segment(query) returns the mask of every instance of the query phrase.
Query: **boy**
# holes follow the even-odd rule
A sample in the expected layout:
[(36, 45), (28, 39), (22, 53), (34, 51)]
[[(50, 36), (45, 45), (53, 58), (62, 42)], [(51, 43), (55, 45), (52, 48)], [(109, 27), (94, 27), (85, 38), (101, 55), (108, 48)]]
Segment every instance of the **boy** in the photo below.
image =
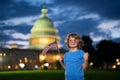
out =
[(65, 40), (67, 46), (69, 49), (69, 51), (65, 53), (64, 58), (64, 63), (62, 63), (62, 59), (60, 58), (59, 57), (59, 61), (62, 66), (65, 70), (65, 76), (66, 80), (84, 80), (84, 70), (87, 68), (88, 64), (88, 58), (89, 54), (84, 52), (85, 51), (81, 50), (82, 46), (83, 46), (83, 42), (79, 35), (74, 33), (73, 34), (69, 34), (66, 38), (66, 42)]

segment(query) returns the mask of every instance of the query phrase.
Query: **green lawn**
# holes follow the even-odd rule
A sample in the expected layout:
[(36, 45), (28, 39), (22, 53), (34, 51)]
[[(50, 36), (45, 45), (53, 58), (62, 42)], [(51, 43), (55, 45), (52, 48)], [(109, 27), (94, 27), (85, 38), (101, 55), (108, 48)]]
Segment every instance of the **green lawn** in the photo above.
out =
[[(33, 70), (35, 71), (31, 70), (29, 71), (10, 71), (0, 72), (0, 80), (64, 80), (64, 71), (62, 70)], [(94, 70), (89, 71), (91, 70), (85, 72), (85, 80), (120, 80), (120, 71), (94, 71), (96, 70), (92, 71)]]
[(85, 80), (120, 80), (120, 71), (97, 71), (93, 70), (95, 71), (91, 70), (93, 71), (86, 71), (85, 74)]

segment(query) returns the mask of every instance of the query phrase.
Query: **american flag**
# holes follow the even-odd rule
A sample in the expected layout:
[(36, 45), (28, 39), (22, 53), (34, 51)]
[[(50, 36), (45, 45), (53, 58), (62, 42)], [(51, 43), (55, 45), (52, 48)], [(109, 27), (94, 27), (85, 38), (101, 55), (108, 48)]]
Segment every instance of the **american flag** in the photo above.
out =
[(57, 43), (56, 41), (55, 41), (51, 43), (44, 48), (42, 52), (42, 55), (46, 55), (45, 54), (49, 49), (54, 48), (58, 48)]

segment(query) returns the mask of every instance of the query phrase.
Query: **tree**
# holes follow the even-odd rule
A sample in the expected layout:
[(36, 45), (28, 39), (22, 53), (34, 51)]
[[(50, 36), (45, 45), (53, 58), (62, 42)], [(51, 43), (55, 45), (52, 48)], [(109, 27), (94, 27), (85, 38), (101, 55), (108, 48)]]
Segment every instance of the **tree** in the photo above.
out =
[(83, 42), (84, 40), (84, 45), (82, 49), (86, 52), (90, 53), (89, 54), (89, 62), (93, 62), (94, 63), (96, 56), (96, 52), (92, 44), (93, 41), (92, 40), (89, 36), (83, 35), (82, 38)]
[(110, 63), (114, 63), (116, 59), (118, 51), (117, 53), (117, 44), (109, 40), (101, 40), (103, 41), (99, 41), (101, 42), (96, 45), (97, 49), (97, 57), (96, 57), (98, 60), (99, 64), (103, 65), (103, 68), (106, 64), (106, 68)]

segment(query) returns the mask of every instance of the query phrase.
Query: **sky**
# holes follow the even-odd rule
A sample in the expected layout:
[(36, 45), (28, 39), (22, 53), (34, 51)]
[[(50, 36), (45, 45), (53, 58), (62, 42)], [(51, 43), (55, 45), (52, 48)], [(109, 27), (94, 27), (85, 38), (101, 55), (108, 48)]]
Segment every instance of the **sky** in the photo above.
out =
[(98, 43), (102, 40), (112, 40), (118, 42), (120, 42), (120, 0), (0, 0), (0, 46), (8, 48), (13, 44), (15, 44), (19, 46), (19, 48), (28, 48), (29, 44), (29, 38), (31, 34), (30, 30), (31, 30), (36, 20), (39, 19), (41, 15), (41, 11), (43, 3), (47, 3), (46, 4), (48, 11), (48, 17), (54, 21), (54, 25), (58, 30), (58, 35), (60, 36), (61, 40), (61, 44), (64, 48), (65, 46), (64, 39), (66, 38), (67, 34), (72, 33), (77, 33), (81, 36), (85, 35), (89, 36), (92, 40), (94, 45)]

